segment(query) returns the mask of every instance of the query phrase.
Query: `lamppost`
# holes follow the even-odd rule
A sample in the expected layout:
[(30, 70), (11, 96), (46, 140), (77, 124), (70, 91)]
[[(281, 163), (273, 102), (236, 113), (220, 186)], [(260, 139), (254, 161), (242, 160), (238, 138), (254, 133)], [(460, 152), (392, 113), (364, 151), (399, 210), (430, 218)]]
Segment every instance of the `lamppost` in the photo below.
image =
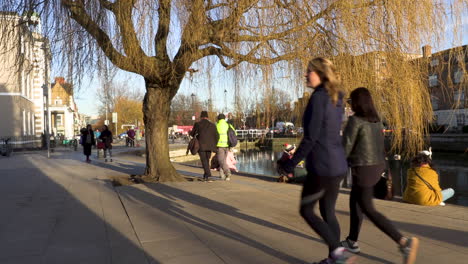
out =
[(227, 91), (225, 88), (224, 93), (224, 111), (222, 112), (227, 112)]
[(191, 94), (192, 104), (192, 110), (194, 113), (192, 117), (192, 120), (195, 121), (195, 112), (194, 103), (194, 99), (196, 95), (193, 93)]
[(47, 151), (47, 157), (50, 158), (50, 129), (49, 131), (50, 125), (50, 119), (49, 98), (50, 97), (49, 90), (49, 82), (48, 84), (49, 76), (49, 70), (48, 57), (51, 55), (48, 53), (47, 38), (44, 37), (43, 40), (42, 46), (44, 58), (44, 79), (43, 92), (45, 96), (45, 104), (44, 104), (46, 112), (45, 116), (46, 116), (43, 121), (43, 124), (45, 128), (45, 132)]

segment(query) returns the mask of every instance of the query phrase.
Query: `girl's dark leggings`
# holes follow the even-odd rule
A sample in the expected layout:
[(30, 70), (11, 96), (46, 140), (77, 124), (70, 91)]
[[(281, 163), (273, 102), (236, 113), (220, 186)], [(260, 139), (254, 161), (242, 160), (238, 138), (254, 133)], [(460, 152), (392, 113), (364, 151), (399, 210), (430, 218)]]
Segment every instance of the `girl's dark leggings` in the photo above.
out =
[[(316, 176), (314, 175), (308, 174), (303, 189), (300, 210), (300, 214), (314, 231), (325, 241), (329, 248), (329, 256), (333, 250), (334, 250), (340, 246), (340, 228), (335, 213), (335, 207), (341, 181), (345, 175), (337, 177)], [(315, 214), (314, 209), (317, 203), (319, 203), (321, 217)]]
[[(363, 218), (363, 214), (367, 216), (375, 226), (376, 226), (398, 244), (402, 237), (402, 235), (387, 218), (376, 210), (373, 203), (373, 186), (364, 187), (356, 184), (353, 184), (351, 192), (349, 204), (350, 208), (350, 230), (348, 238), (354, 241), (358, 241), (358, 238)], [(353, 175), (353, 178), (358, 177), (373, 177), (373, 175)], [(354, 170), (357, 171), (366, 171), (364, 170)], [(381, 173), (382, 171), (377, 172)]]

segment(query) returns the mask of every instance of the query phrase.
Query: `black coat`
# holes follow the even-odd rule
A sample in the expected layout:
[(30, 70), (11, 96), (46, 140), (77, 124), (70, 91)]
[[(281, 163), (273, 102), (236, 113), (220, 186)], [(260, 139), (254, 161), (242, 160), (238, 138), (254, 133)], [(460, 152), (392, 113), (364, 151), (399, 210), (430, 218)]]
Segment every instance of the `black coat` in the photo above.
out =
[(202, 119), (202, 120), (196, 123), (195, 124), (193, 129), (190, 135), (193, 136), (197, 135), (197, 140), (198, 138), (200, 148), (199, 151), (216, 151), (217, 149), (217, 144), (219, 137), (215, 124), (211, 122), (207, 119)]
[(80, 141), (81, 141), (81, 144), (84, 145), (86, 144), (86, 138), (88, 134), (91, 135), (91, 144), (89, 145), (96, 145), (95, 140), (94, 132), (89, 130), (83, 130)]
[(297, 164), (304, 158), (306, 158), (306, 170), (313, 175), (334, 177), (344, 175), (347, 171), (348, 167), (340, 133), (344, 110), (342, 96), (341, 95), (336, 105), (333, 104), (329, 95), (322, 85), (316, 88), (309, 101), (303, 116), (304, 136), (299, 146), (292, 159), (291, 165)]
[(112, 133), (110, 130), (106, 130), (102, 131), (100, 136), (99, 137), (105, 145), (105, 148), (112, 148), (112, 147), (111, 143), (113, 142)]
[(343, 141), (347, 157), (349, 162), (352, 167), (357, 166), (367, 166), (385, 164), (384, 136), (383, 131), (384, 128), (382, 123), (380, 122), (371, 123), (364, 119), (356, 116), (351, 116), (349, 119), (343, 135)]

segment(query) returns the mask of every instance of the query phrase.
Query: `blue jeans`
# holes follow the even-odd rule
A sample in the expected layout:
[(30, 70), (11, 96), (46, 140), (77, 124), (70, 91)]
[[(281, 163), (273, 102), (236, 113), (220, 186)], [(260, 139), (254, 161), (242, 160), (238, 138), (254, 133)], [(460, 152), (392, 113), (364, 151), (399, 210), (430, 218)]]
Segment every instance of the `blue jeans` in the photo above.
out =
[(454, 196), (454, 192), (455, 193), (453, 189), (451, 188), (447, 188), (449, 189), (445, 189), (441, 191), (442, 196), (442, 200), (443, 202)]

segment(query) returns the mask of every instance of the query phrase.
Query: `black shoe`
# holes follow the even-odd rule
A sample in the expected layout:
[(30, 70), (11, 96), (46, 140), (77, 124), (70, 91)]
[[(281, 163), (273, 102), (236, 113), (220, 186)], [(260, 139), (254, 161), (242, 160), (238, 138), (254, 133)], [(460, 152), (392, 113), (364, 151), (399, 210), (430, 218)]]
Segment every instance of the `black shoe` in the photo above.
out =
[(341, 246), (346, 248), (349, 251), (356, 254), (360, 253), (360, 248), (357, 242), (355, 241), (353, 241), (348, 238), (346, 238), (346, 240), (340, 242)]

